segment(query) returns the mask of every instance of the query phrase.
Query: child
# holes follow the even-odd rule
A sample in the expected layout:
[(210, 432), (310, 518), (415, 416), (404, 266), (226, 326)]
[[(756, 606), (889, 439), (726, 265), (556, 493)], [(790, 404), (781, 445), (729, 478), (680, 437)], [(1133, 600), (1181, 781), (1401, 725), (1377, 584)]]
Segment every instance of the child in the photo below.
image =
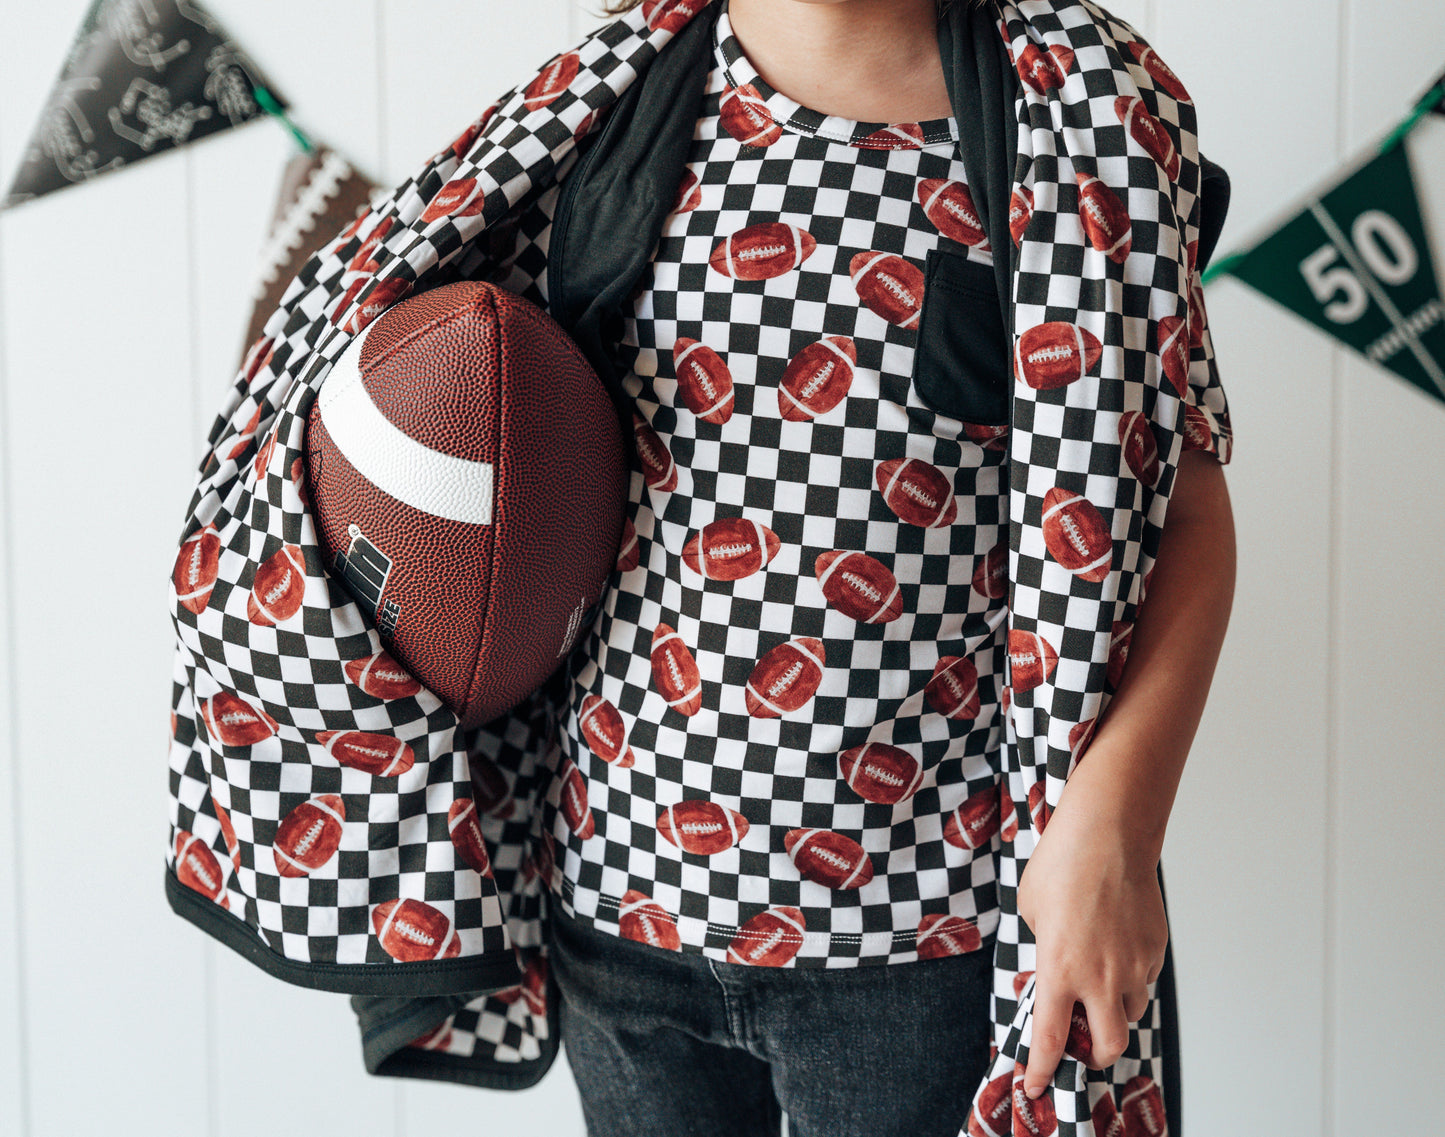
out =
[[(557, 1047), (547, 960), (562, 994), (560, 1024), (593, 1133), (774, 1133), (785, 1109), (797, 1134), (1061, 1133), (1163, 1131), (1159, 979), (1168, 935), (1156, 867), (1169, 810), (1225, 631), (1235, 566), (1223, 470), (1232, 441), (1197, 282), (1200, 166), (1189, 95), (1146, 43), (1089, 0), (1015, 0), (940, 28), (933, 0), (646, 0), (492, 106), (469, 130), (312, 258), (292, 284), (221, 410), (191, 506), (175, 580), (209, 565), (205, 596), (177, 593), (169, 895), (175, 909), (284, 979), (357, 994), (369, 1069), (519, 1088), (541, 1077)], [(484, 275), (531, 297), (585, 340), (565, 292), (595, 242), (651, 255), (597, 366), (618, 370), (638, 449), (618, 578), (559, 682), (492, 727), (465, 733), (429, 692), (385, 701), (358, 691), (343, 667), (380, 650), (375, 628), (325, 572), (300, 475), (306, 415), (327, 368), (365, 323), (416, 286)], [(288, 809), (334, 794), (341, 852), (313, 873), (279, 879), (269, 845)], [(256, 561), (297, 545), (307, 567), (304, 605), (284, 628), (246, 616)], [(355, 729), (395, 735), (416, 759), (403, 777), (369, 779), (318, 753), (319, 733)], [(396, 962), (375, 930), (404, 898), (446, 934), (433, 960)], [(489, 849), (465, 863), (452, 824), (475, 804)], [(707, 63), (696, 116), (664, 60)], [(667, 203), (657, 241), (608, 222)], [(618, 143), (660, 120), (687, 130), (623, 154)], [(1000, 113), (956, 119), (980, 75)], [(986, 148), (1011, 105), (1018, 137)], [(999, 175), (986, 220), (971, 195)], [(248, 724), (232, 744), (223, 728), (234, 713)], [(525, 753), (505, 775), (487, 761)]]
[[(638, 416), (639, 459), (628, 520), (640, 550), (605, 600), (600, 621), (579, 651), (562, 752), (591, 786), (588, 835), (562, 809), (548, 811), (563, 888), (552, 908), (563, 1037), (593, 1134), (776, 1133), (780, 1098), (797, 1134), (955, 1134), (987, 1064), (989, 964), (1000, 919), (988, 842), (997, 831), (1007, 590), (979, 575), (1007, 551), (1007, 481), (997, 440), (1008, 420), (988, 398), (953, 404), (922, 388), (927, 366), (969, 370), (1001, 387), (1006, 366), (987, 239), (969, 214), (958, 136), (979, 124), (954, 121), (938, 49), (935, 0), (718, 0), (712, 67), (682, 186), (623, 334), (625, 386)], [(1024, 1090), (1037, 1097), (1063, 1050), (1076, 998), (1087, 1010), (1096, 1068), (1116, 1060), (1162, 966), (1168, 930), (1155, 869), (1170, 804), (1225, 630), (1233, 571), (1229, 506), (1218, 462), (1197, 452), (1179, 465), (1165, 553), (1152, 584), (1160, 617), (1134, 630), (1129, 669), (1083, 768), (1019, 884), (1018, 907), (1038, 942), (1033, 1043)], [(944, 348), (928, 300), (951, 281), (973, 304)], [(894, 302), (927, 276), (921, 303)], [(518, 267), (506, 283), (523, 292), (535, 283)]]

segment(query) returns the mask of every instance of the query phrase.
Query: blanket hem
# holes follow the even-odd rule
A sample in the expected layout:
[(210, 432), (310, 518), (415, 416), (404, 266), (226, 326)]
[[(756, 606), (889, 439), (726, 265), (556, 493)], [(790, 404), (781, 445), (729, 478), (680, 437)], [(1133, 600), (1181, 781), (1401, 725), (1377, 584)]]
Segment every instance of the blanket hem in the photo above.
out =
[(182, 884), (168, 866), (165, 877), (166, 897), (174, 913), (187, 920), (274, 977), (297, 986), (336, 993), (381, 996), (427, 996), (476, 993), (483, 990), (497, 990), (521, 983), (521, 975), (512, 950), (464, 959), (387, 965), (371, 964), (303, 963), (284, 957), (260, 941), (254, 929), (212, 901)]

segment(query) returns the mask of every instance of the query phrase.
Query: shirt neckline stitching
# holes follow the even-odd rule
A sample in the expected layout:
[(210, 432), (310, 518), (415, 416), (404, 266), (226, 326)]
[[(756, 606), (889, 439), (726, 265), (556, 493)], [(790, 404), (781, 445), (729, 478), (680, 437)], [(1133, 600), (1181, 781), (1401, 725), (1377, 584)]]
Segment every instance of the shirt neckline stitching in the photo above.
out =
[[(959, 141), (956, 120), (951, 116), (913, 122), (923, 132), (923, 140), (920, 146), (861, 146), (859, 140), (888, 127), (909, 124), (850, 120), (814, 111), (772, 87), (752, 68), (731, 30), (725, 3), (712, 27), (712, 33), (715, 62), (722, 68), (728, 87), (736, 88), (749, 83), (757, 90), (777, 125), (793, 133), (840, 143), (864, 150), (881, 150), (918, 149)], [(824, 126), (829, 122), (852, 124), (852, 132), (843, 137)], [(808, 120), (813, 115), (822, 121), (816, 123)], [(785, 115), (776, 114), (778, 110), (787, 111)]]

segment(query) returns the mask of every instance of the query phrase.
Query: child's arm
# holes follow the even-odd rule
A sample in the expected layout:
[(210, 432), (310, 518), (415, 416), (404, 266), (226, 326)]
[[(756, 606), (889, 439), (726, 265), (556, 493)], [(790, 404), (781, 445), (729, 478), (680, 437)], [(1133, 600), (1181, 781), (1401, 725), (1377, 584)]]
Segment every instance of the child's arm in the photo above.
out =
[(1138, 612), (1125, 671), (1086, 752), (1073, 771), (1019, 882), (1018, 909), (1037, 942), (1033, 1028), (1024, 1088), (1034, 1098), (1047, 1086), (1062, 1054), (1075, 1001), (1083, 1002), (1091, 1031), (1094, 1068), (1105, 1068), (1121, 1056), (1129, 1038), (1128, 1021), (1137, 1021), (1147, 1004), (1146, 987), (1161, 971), (1168, 931), (1156, 870), (1175, 793), (1204, 706), (1230, 614), (1235, 578), (1234, 524), (1222, 466), (1205, 451), (1183, 453), (1147, 597)]

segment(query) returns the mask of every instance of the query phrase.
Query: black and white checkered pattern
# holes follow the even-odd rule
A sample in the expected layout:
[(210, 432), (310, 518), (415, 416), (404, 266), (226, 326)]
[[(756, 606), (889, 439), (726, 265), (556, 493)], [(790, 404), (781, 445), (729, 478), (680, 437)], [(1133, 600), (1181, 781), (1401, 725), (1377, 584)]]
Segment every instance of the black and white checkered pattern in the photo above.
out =
[[(967, 797), (998, 786), (1002, 731), (997, 712), (1004, 665), (1004, 604), (971, 588), (974, 569), (1007, 534), (1001, 454), (968, 439), (961, 422), (926, 406), (910, 383), (917, 329), (893, 325), (862, 302), (850, 278), (850, 259), (868, 249), (898, 254), (921, 268), (941, 237), (919, 202), (919, 182), (927, 177), (966, 183), (952, 118), (916, 124), (923, 145), (895, 130), (892, 149), (860, 141), (888, 126), (817, 115), (768, 86), (742, 55), (722, 7), (714, 31), (714, 59), (687, 166), (700, 185), (698, 205), (671, 213), (623, 334), (626, 392), (672, 453), (681, 483), (671, 494), (648, 489), (636, 474), (629, 503), (643, 558), (607, 595), (599, 623), (575, 654), (580, 664), (558, 754), (574, 761), (586, 781), (595, 833), (585, 840), (571, 831), (552, 791), (546, 820), (564, 858), (561, 888), (569, 911), (617, 935), (624, 894), (641, 891), (675, 918), (684, 949), (724, 960), (744, 921), (770, 908), (794, 906), (807, 921), (801, 948), (786, 966), (831, 967), (916, 960), (919, 924), (928, 914), (953, 914), (990, 936), (998, 920), (990, 845), (975, 853), (945, 840), (944, 822)], [(786, 422), (779, 415), (778, 380), (792, 357), (807, 345), (833, 334), (852, 338), (858, 359), (846, 400), (814, 421)], [(904, 614), (889, 624), (861, 624), (826, 603), (814, 572), (816, 557), (833, 549), (860, 550), (888, 565), (901, 584)], [(682, 547), (699, 528), (719, 516), (744, 516), (777, 532), (782, 550), (766, 569), (738, 582), (708, 582), (682, 566)], [(818, 692), (800, 711), (777, 718), (751, 718), (743, 690), (763, 653), (798, 635), (821, 639), (827, 662)], [(749, 225), (778, 221), (799, 226), (817, 245), (800, 267), (765, 281), (734, 281), (707, 263), (720, 239)], [(954, 483), (959, 515), (954, 525), (931, 531), (904, 523), (886, 506), (874, 480), (879, 462), (903, 456), (932, 463)], [(918, 756), (926, 772), (918, 791), (897, 806), (865, 802), (840, 775), (839, 753), (877, 740)], [(836, 890), (801, 876), (788, 855), (784, 835), (802, 826), (842, 832), (866, 849), (875, 875), (861, 888)], [(672, 345), (685, 335), (717, 351), (735, 378), (734, 411), (722, 426), (702, 421), (679, 398)], [(685, 853), (658, 833), (657, 820), (670, 804), (704, 798), (742, 813), (750, 827), (737, 846), (711, 856)], [(703, 682), (702, 710), (690, 717), (669, 709), (651, 676), (651, 640), (659, 623), (676, 628), (697, 658)], [(942, 656), (966, 656), (978, 665), (983, 709), (976, 719), (947, 719), (924, 704), (923, 689)], [(555, 190), (520, 218), (521, 239), (504, 284), (545, 304), (544, 253)], [(621, 770), (590, 753), (577, 714), (588, 694), (605, 698), (619, 709), (637, 764)], [(770, 145), (744, 145), (719, 123), (719, 101), (740, 88), (756, 92), (782, 130)], [(985, 245), (959, 248), (982, 268), (993, 263)]]
[[(1194, 243), (1198, 240), (1200, 171), (1194, 106), (1161, 89), (1127, 46), (1146, 42), (1132, 27), (1095, 4), (1023, 0), (999, 5), (1012, 57), (1022, 62), (1028, 44), (1068, 47), (1075, 60), (1061, 87), (1038, 92), (1024, 82), (1019, 101), (1019, 165), (1015, 182), (1033, 194), (1033, 217), (1021, 237), (1013, 289), (1016, 336), (1044, 322), (1060, 320), (1086, 327), (1103, 343), (1097, 372), (1060, 388), (1040, 391), (1016, 382), (1010, 449), (1010, 631), (1038, 633), (1058, 650), (1060, 660), (1052, 675), (1030, 690), (1015, 690), (1007, 721), (1006, 776), (1020, 816), (1020, 835), (1000, 860), (1001, 917), (995, 960), (994, 1010), (996, 1061), (979, 1090), (1027, 1064), (1032, 1025), (1034, 952), (1031, 933), (1016, 912), (1016, 887), (1037, 837), (1028, 816), (1028, 788), (1042, 780), (1049, 809), (1056, 806), (1078, 755), (1070, 745), (1070, 731), (1103, 715), (1110, 693), (1107, 676), (1114, 624), (1133, 626), (1158, 549), (1168, 500), (1184, 443), (1185, 403), (1202, 414), (1216, 458), (1227, 463), (1233, 450), (1228, 411), (1206, 322), (1190, 355), (1186, 400), (1178, 399), (1162, 368), (1158, 331), (1161, 317), (1188, 318)], [(1126, 1099), (1162, 1091), (1161, 1012), (1153, 985), (1148, 1007), (1131, 1031), (1125, 1055), (1103, 1072), (1064, 1055), (1050, 1089), (1062, 1137), (1092, 1135), (1092, 1110), (1107, 1095), (1121, 1113)], [(1113, 568), (1102, 583), (1089, 583), (1049, 555), (1041, 523), (1043, 496), (1055, 485), (1081, 494), (1101, 511), (1114, 538)], [(1097, 176), (1122, 197), (1131, 219), (1133, 250), (1121, 266), (1092, 247), (1080, 221), (1077, 172)], [(1138, 96), (1163, 125), (1180, 156), (1179, 176), (1173, 181), (1120, 123), (1115, 100)], [(1142, 411), (1158, 444), (1160, 473), (1152, 488), (1131, 474), (1119, 441), (1119, 419), (1130, 410)], [(1014, 979), (1029, 972), (1019, 998), (1014, 995)]]
[[(663, 23), (684, 10), (669, 2), (635, 9), (579, 43), (577, 75), (554, 101), (528, 109), (520, 87), (498, 100), (481, 135), (440, 154), (307, 263), (266, 325), (267, 345), (231, 388), (215, 425), (184, 530), (215, 525), (223, 549), (220, 582), (199, 616), (178, 605), (171, 828), (167, 858), (173, 869), (176, 830), (189, 831), (214, 852), (227, 879), (219, 899), (274, 952), (298, 963), (392, 964), (378, 951), (365, 917), (383, 898), (423, 898), (454, 919), (465, 953), (542, 950), (541, 882), (559, 888), (565, 847), (548, 841), (539, 804), (565, 741), (549, 739), (562, 711), (541, 693), (497, 732), (457, 733), (454, 719), (427, 694), (379, 705), (345, 683), (340, 664), (379, 647), (375, 630), (332, 582), (318, 556), (313, 523), (288, 474), (300, 451), (305, 412), (329, 365), (349, 343), (362, 303), (399, 298), (405, 285), (487, 273), (512, 248), (510, 266), (544, 284), (544, 233), (510, 228), (519, 211), (565, 174), (579, 137), (671, 38)], [(1020, 238), (1013, 336), (1048, 321), (1083, 325), (1103, 344), (1097, 366), (1080, 381), (1042, 391), (1017, 381), (1008, 454), (1008, 632), (1037, 633), (1059, 650), (1057, 669), (1032, 690), (1013, 690), (1011, 713), (1003, 716), (1001, 763), (1020, 831), (996, 853), (998, 919), (993, 1014), (997, 1060), (980, 1090), (1028, 1060), (1033, 983), (1012, 984), (1034, 966), (1032, 941), (1017, 914), (1015, 888), (1034, 844), (1027, 790), (1040, 781), (1053, 807), (1075, 762), (1069, 734), (1105, 710), (1111, 631), (1133, 625), (1156, 553), (1192, 406), (1221, 462), (1232, 452), (1228, 413), (1207, 327), (1197, 327), (1182, 401), (1162, 372), (1159, 321), (1188, 318), (1198, 220), (1199, 159), (1194, 106), (1164, 90), (1128, 48), (1142, 37), (1091, 0), (1022, 0), (997, 4), (1013, 58), (1026, 65), (1029, 47), (1068, 47), (1074, 55), (1060, 86), (1020, 90), (1016, 185), (1033, 193), (1033, 217)], [(1161, 1076), (1159, 1003), (1152, 998), (1122, 1060), (1098, 1072), (1065, 1055), (1050, 1093), (1064, 1137), (1086, 1137), (1095, 1103), (1138, 1101)], [(1115, 540), (1111, 570), (1101, 583), (1087, 582), (1050, 557), (1040, 522), (1044, 494), (1056, 485), (1083, 494), (1102, 514)], [(285, 809), (320, 792), (343, 796), (348, 826), (336, 858), (309, 878), (278, 878), (266, 848)], [(522, 999), (482, 999), (455, 1017), (451, 1051), (521, 1062), (546, 1030)], [(446, 811), (482, 766), (493, 757), (511, 790), (486, 819), (492, 878), (468, 872), (447, 840)], [(342, 726), (392, 733), (417, 748), (415, 769), (391, 783), (334, 766), (312, 741), (314, 731)], [(245, 601), (258, 562), (286, 543), (301, 548), (309, 574), (303, 610), (275, 629), (248, 622)], [(1093, 248), (1080, 222), (1077, 172), (1097, 176), (1127, 202), (1133, 249), (1121, 265)], [(213, 744), (200, 713), (201, 701), (224, 689), (273, 715), (278, 733), (244, 751)], [(1178, 177), (1170, 178), (1119, 121), (1115, 101), (1140, 97), (1179, 153)], [(1130, 409), (1146, 417), (1158, 445), (1160, 474), (1152, 486), (1139, 482), (1122, 459), (1117, 425)], [(448, 180), (477, 177), (486, 207), (473, 217), (422, 222), (420, 213)], [(784, 472), (744, 465), (727, 490), (738, 507), (783, 512), (763, 487)], [(659, 501), (644, 541), (675, 557), (680, 534), (700, 523)], [(647, 597), (654, 608), (702, 622), (730, 588)], [(752, 346), (725, 339), (718, 348), (784, 359), (792, 344), (767, 338), (790, 326), (758, 310)], [(729, 469), (721, 438), (708, 449), (700, 432), (678, 439), (696, 493), (699, 471)], [(665, 368), (652, 359), (653, 396), (634, 392), (658, 427), (676, 433), (681, 417), (663, 405)], [(762, 644), (745, 628), (740, 644), (722, 643), (715, 661), (725, 682)], [(597, 653), (598, 681), (634, 682), (635, 653)], [(376, 268), (347, 269), (363, 238), (390, 220)], [(261, 441), (280, 438), (259, 489), (248, 472)], [(638, 351), (679, 333), (636, 321), (631, 329)], [(234, 869), (215, 806), (228, 807), (240, 869)], [(819, 179), (781, 177), (776, 190), (825, 191)], [(837, 313), (826, 303), (802, 316), (812, 335)], [(653, 717), (645, 744), (664, 752), (667, 717)], [(754, 627), (773, 629), (773, 599), (761, 594)], [(847, 671), (855, 675), (874, 640), (856, 637)], [(837, 516), (853, 516), (840, 459)], [(357, 270), (378, 283), (342, 303)], [(800, 589), (789, 588), (779, 607), (800, 608)], [(902, 672), (914, 683), (925, 669), (910, 659)], [(809, 452), (807, 484), (823, 484)], [(618, 813), (631, 827), (654, 821)]]
[[(344, 664), (383, 647), (375, 626), (336, 582), (322, 558), (300, 471), (307, 411), (327, 371), (368, 317), (359, 314), (372, 292), (397, 300), (421, 278), (456, 272), (461, 251), (473, 273), (496, 265), (489, 239), (472, 242), (558, 175), (558, 164), (574, 159), (576, 142), (673, 34), (637, 13), (596, 30), (574, 49), (579, 61), (577, 78), (545, 105), (531, 107), (524, 84), (507, 93), (455, 142), (310, 258), (286, 292), (220, 409), (187, 513), (184, 538), (211, 526), (220, 544), (218, 578), (202, 610), (195, 614), (172, 595), (176, 642), (170, 759), (172, 804), (166, 863), (184, 884), (196, 878), (176, 864), (177, 837), (193, 834), (220, 866), (221, 888), (209, 895), (283, 963), (300, 966), (358, 965), (405, 970), (383, 948), (371, 921), (378, 905), (398, 897), (422, 901), (444, 915), (460, 945), (460, 959), (519, 955), (521, 964), (543, 952), (539, 881), (526, 857), (533, 825), (525, 765), (536, 760), (549, 736), (534, 732), (526, 709), (545, 705), (540, 694), (513, 715), (520, 728), (500, 737), (460, 731), (456, 717), (429, 692), (385, 702), (365, 694), (344, 675)], [(469, 1054), (483, 1039), (502, 1063), (535, 1057), (547, 1023), (512, 992), (474, 1002), (458, 1015), (450, 1049)], [(296, 806), (323, 793), (340, 795), (346, 816), (340, 847), (326, 864), (302, 876), (282, 876), (271, 847), (282, 819)], [(466, 864), (450, 837), (448, 812), (453, 803), (473, 795), (471, 749), (508, 765), (516, 807), (483, 819), (492, 872), (481, 875)], [(258, 566), (287, 544), (298, 548), (307, 573), (300, 609), (274, 627), (250, 620), (246, 606)], [(337, 763), (315, 737), (328, 729), (386, 734), (411, 746), (416, 764), (402, 775), (384, 779)], [(275, 732), (248, 746), (223, 745), (206, 727), (205, 701), (218, 694), (232, 695), (274, 719)], [(485, 195), (485, 208), (476, 216), (425, 222), (421, 212), (446, 183), (475, 176)], [(362, 242), (388, 225), (372, 264), (355, 264)], [(269, 461), (258, 472), (255, 458), (272, 439)], [(358, 295), (347, 292), (357, 279), (369, 282)]]

